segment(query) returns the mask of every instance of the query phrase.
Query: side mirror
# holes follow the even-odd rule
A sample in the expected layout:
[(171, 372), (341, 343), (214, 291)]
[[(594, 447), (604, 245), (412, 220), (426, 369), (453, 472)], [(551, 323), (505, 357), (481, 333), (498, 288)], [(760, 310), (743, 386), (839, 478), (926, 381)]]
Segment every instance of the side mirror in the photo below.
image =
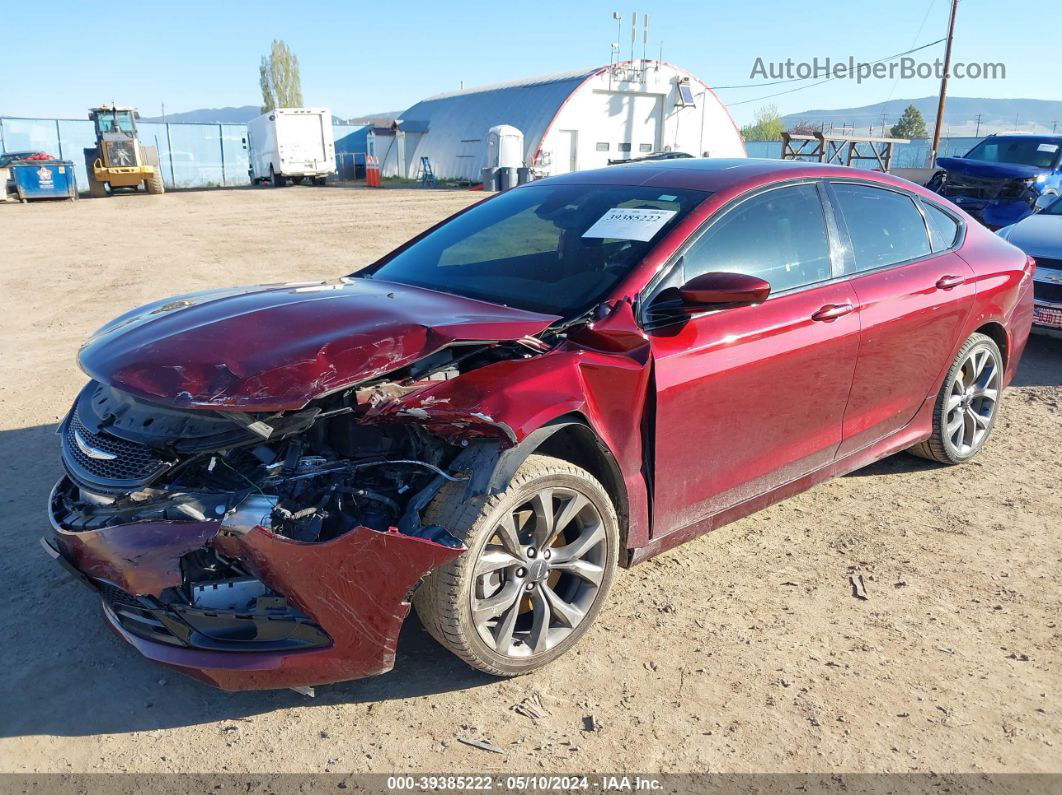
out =
[(719, 309), (753, 305), (763, 303), (770, 294), (771, 287), (769, 283), (757, 277), (745, 274), (726, 272), (713, 272), (699, 275), (691, 279), (678, 289), (681, 311), (687, 314), (692, 314)]

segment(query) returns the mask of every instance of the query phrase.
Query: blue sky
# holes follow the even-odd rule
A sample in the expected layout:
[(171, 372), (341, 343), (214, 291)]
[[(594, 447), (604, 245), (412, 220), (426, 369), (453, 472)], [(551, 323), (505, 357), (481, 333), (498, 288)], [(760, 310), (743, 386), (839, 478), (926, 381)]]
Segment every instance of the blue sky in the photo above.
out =
[[(28, 16), (44, 26), (8, 27), (0, 61), (0, 115), (84, 117), (87, 107), (105, 100), (134, 105), (147, 116), (190, 109), (259, 103), (257, 65), (273, 38), (283, 38), (300, 58), (305, 103), (329, 107), (340, 117), (404, 109), (423, 97), (458, 88), (607, 63), (617, 29), (611, 11), (624, 14), (623, 53), (629, 52), (631, 7), (621, 8), (613, 2), (425, 2), (410, 0), (388, 3), (185, 0), (181, 2), (120, 3), (61, 2), (9, 3), (7, 9), (25, 6)], [(756, 57), (774, 61), (820, 58), (874, 60), (944, 36), (950, 0), (824, 0), (795, 4), (790, 0), (667, 2), (639, 1), (637, 11), (651, 16), (649, 53), (681, 65), (714, 86), (748, 83)], [(1027, 0), (1017, 3), (965, 0), (960, 2), (954, 58), (958, 61), (998, 61), (1006, 64), (1007, 80), (953, 81), (951, 91), (956, 96), (1062, 99), (1054, 53), (1062, 14), (1059, 0)], [(927, 96), (938, 91), (936, 80), (838, 81), (761, 101), (761, 97), (794, 85), (719, 91), (740, 123), (748, 122), (761, 104), (773, 102), (783, 114), (807, 109), (864, 105), (895, 98)], [(133, 35), (128, 45), (107, 32), (111, 16)], [(943, 57), (942, 44), (917, 57)]]

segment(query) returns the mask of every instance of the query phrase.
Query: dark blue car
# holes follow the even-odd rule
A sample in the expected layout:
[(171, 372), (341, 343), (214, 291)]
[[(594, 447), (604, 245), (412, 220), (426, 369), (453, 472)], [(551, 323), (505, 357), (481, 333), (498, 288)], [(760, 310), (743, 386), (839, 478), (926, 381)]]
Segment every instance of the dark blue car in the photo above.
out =
[(941, 157), (935, 162), (939, 169), (926, 186), (954, 202), (990, 228), (997, 229), (1017, 222), (1053, 202), (1062, 192), (1062, 135), (1002, 134), (988, 136), (962, 157)]

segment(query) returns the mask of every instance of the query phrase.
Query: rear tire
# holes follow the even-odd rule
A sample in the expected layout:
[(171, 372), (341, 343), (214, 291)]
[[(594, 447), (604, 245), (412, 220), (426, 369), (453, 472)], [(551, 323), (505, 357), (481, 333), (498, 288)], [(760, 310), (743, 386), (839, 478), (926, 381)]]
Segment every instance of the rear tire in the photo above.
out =
[(603, 605), (615, 573), (619, 552), (619, 528), (615, 510), (605, 489), (587, 471), (554, 457), (532, 455), (524, 462), (504, 491), (491, 497), (482, 505), (465, 499), (466, 483), (448, 483), (424, 512), (423, 523), (441, 525), (467, 545), (467, 553), (431, 573), (414, 595), (414, 605), (425, 628), (437, 641), (474, 668), (498, 676), (509, 677), (527, 673), (549, 663), (574, 646), (590, 626)]
[(276, 188), (283, 187), (285, 183), (285, 178), (275, 172), (273, 166), (270, 166), (270, 182), (272, 187)]
[(930, 438), (907, 451), (914, 455), (948, 465), (962, 464), (976, 456), (983, 448), (993, 429), (1002, 393), (1003, 365), (1001, 353), (995, 341), (980, 332), (969, 337), (960, 349), (944, 380), (933, 410), (933, 432)]

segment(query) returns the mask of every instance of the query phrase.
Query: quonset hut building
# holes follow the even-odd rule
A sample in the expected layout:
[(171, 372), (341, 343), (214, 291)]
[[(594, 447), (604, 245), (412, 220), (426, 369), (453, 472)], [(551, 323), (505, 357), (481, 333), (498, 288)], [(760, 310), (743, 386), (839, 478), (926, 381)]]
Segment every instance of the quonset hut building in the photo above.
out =
[(725, 106), (702, 80), (680, 68), (662, 61), (643, 60), (556, 74), (442, 94), (417, 103), (387, 125), (377, 122), (373, 135), (375, 153), (386, 176), (417, 177), (421, 157), (428, 157), (437, 177), (478, 180), (481, 168), (486, 165), (488, 129), (496, 125), (511, 125), (524, 133), (524, 163), (543, 176), (606, 166), (609, 161), (633, 158), (655, 152), (678, 151), (696, 156), (743, 157), (747, 155), (739, 131)]

